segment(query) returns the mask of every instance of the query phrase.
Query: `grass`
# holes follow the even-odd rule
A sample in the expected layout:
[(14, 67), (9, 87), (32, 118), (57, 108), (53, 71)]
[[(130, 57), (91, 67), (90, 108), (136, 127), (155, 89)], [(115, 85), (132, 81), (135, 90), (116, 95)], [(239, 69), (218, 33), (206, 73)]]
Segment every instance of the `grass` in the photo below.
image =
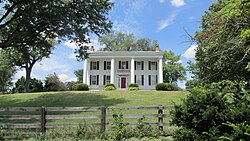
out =
[(84, 91), (78, 92), (80, 91), (71, 92), (65, 91), (67, 92), (50, 92), (34, 93), (14, 94), (4, 95), (0, 95), (0, 107), (39, 107), (43, 106), (52, 107), (59, 107), (61, 106), (66, 107), (89, 106), (147, 106), (168, 105), (173, 105), (173, 103), (180, 103), (181, 99), (186, 97), (189, 93), (185, 91), (175, 91), (171, 92), (161, 91)]
[[(185, 91), (174, 91), (170, 92), (162, 91), (76, 91), (72, 92), (67, 91), (63, 92), (52, 92), (32, 93), (16, 94), (0, 95), (0, 107), (39, 107), (43, 106), (50, 107), (68, 107), (101, 106), (152, 106), (165, 105), (163, 106), (173, 105), (173, 103), (179, 104), (182, 98), (184, 98), (190, 93)], [(90, 119), (86, 120), (80, 119), (70, 120), (72, 119), (65, 119), (61, 120), (48, 120), (47, 123), (74, 123), (78, 124), (89, 123), (95, 123), (100, 122), (100, 119)], [(112, 111), (108, 110), (107, 114), (121, 113), (122, 114), (156, 114), (158, 110), (142, 110), (120, 111)], [(87, 114), (89, 115), (100, 114), (100, 111), (90, 111), (88, 112), (82, 112), (78, 113), (66, 112), (60, 114)], [(177, 128), (175, 127), (164, 127), (164, 130), (170, 133)], [(146, 122), (155, 122), (158, 120), (155, 118), (146, 118)], [(137, 119), (124, 119), (124, 122), (137, 122)], [(113, 122), (113, 119), (107, 119), (107, 122)], [(20, 123), (20, 121), (11, 121), (11, 123)], [(169, 121), (169, 118), (164, 118), (164, 122)], [(6, 123), (5, 121), (1, 121), (0, 123)], [(164, 113), (170, 112), (165, 110)], [(27, 121), (21, 121), (21, 122), (25, 123)], [(49, 114), (55, 114), (54, 112)], [(26, 114), (31, 114), (29, 113), (23, 113)], [(10, 112), (6, 114), (11, 114)], [(33, 120), (29, 122), (34, 122)], [(40, 121), (34, 121), (39, 122)]]

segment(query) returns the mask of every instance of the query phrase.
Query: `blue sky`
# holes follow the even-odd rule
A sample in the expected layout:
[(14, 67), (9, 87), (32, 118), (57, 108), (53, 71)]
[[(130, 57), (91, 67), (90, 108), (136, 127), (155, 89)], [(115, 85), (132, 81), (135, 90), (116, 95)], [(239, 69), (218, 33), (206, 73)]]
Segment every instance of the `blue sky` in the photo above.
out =
[[(133, 33), (138, 39), (143, 38), (149, 38), (153, 40), (157, 40), (160, 46), (161, 50), (171, 50), (175, 52), (175, 54), (181, 55), (181, 61), (186, 68), (188, 60), (193, 60), (194, 54), (194, 50), (196, 47), (195, 43), (192, 43), (187, 36), (186, 31), (191, 35), (194, 35), (195, 31), (199, 30), (201, 18), (204, 13), (212, 3), (217, 2), (217, 0), (111, 0), (116, 3), (108, 16), (114, 24), (112, 29), (125, 33)], [(32, 76), (39, 79), (44, 80), (48, 74), (56, 73), (63, 82), (70, 81), (76, 81), (76, 78), (73, 72), (75, 70), (83, 68), (83, 62), (78, 62), (73, 53), (76, 46), (68, 40), (57, 45), (51, 56), (36, 64), (33, 69)], [(98, 38), (91, 34), (91, 44), (98, 48), (104, 47), (98, 43)], [(14, 79), (25, 76), (25, 70), (21, 71), (18, 71)], [(179, 87), (184, 87), (185, 82), (178, 82)], [(190, 79), (190, 73), (186, 76)]]

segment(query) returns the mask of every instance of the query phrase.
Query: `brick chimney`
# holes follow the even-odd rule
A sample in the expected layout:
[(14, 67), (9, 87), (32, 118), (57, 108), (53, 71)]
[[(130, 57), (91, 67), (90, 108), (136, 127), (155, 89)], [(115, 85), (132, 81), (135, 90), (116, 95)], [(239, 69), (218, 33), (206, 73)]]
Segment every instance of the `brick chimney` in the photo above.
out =
[(90, 49), (91, 52), (94, 52), (95, 50), (94, 46), (91, 46)]
[(155, 52), (160, 52), (160, 49), (158, 45), (156, 45), (155, 50)]

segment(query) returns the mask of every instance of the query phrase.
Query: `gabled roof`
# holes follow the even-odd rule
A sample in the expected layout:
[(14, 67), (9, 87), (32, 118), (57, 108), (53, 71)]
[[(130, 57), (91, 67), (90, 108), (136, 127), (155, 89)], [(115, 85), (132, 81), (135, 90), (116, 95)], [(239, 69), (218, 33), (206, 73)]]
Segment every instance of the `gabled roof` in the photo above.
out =
[(98, 51), (94, 52), (89, 52), (89, 58), (163, 58), (163, 52), (149, 51)]

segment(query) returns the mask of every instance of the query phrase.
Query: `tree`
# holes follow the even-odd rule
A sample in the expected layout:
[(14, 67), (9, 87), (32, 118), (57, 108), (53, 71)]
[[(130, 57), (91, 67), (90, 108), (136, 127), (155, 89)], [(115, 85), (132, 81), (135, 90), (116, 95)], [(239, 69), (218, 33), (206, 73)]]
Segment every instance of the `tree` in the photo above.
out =
[(24, 45), (31, 47), (35, 44), (38, 44), (41, 39), (53, 39), (58, 37), (59, 41), (66, 38), (73, 40), (78, 44), (79, 48), (77, 52), (79, 53), (79, 57), (83, 60), (83, 55), (87, 55), (86, 54), (87, 47), (81, 44), (90, 42), (86, 35), (93, 33), (99, 36), (107, 32), (111, 27), (111, 23), (106, 16), (107, 16), (109, 10), (111, 10), (113, 3), (108, 0), (94, 0), (96, 1), (88, 0), (30, 0), (0, 0), (1, 4), (5, 12), (0, 16), (0, 48), (6, 48), (11, 47), (18, 48)]
[[(42, 81), (35, 78), (31, 78), (30, 83), (30, 91), (28, 92), (42, 92), (43, 90), (43, 85)], [(14, 90), (19, 93), (24, 93), (25, 91), (25, 82), (26, 80), (24, 76), (23, 76), (16, 81)]]
[(186, 76), (186, 70), (179, 61), (180, 61), (180, 55), (175, 55), (173, 51), (164, 51), (163, 66), (163, 82), (170, 83), (174, 84), (175, 83), (179, 80), (184, 80), (186, 79), (185, 74)]
[(13, 76), (15, 72), (15, 69), (11, 63), (11, 61), (7, 59), (5, 54), (4, 54), (1, 49), (0, 52), (0, 90), (3, 94), (4, 93), (8, 90), (8, 87), (12, 84), (11, 81)]
[(77, 69), (79, 70), (75, 70), (74, 73), (76, 75), (77, 79), (77, 83), (83, 83), (83, 69)]
[(17, 48), (11, 47), (4, 50), (4, 51), (7, 55), (9, 60), (16, 66), (21, 67), (19, 68), (24, 68), (26, 73), (25, 86), (25, 92), (30, 92), (30, 85), (31, 75), (32, 69), (35, 64), (36, 63), (40, 61), (44, 58), (48, 58), (52, 51), (54, 47), (53, 46), (53, 42), (55, 41), (44, 40), (42, 44), (37, 44), (32, 47), (26, 46), (21, 46)]
[(149, 51), (154, 50), (155, 47), (159, 45), (158, 44), (156, 40), (152, 41), (152, 40), (147, 38), (143, 38), (138, 40), (136, 38), (133, 34), (127, 34), (120, 32), (117, 33), (113, 31), (99, 38), (99, 42), (105, 45), (105, 46), (106, 47), (101, 50), (108, 51)]
[(250, 0), (219, 0), (218, 2), (213, 4), (209, 7), (209, 11), (206, 11), (202, 18), (201, 31), (196, 31), (195, 39), (198, 43), (198, 47), (196, 53), (196, 65), (193, 65), (193, 69), (195, 72), (197, 78), (205, 83), (218, 82), (226, 79), (234, 81), (243, 81), (249, 83), (250, 77), (250, 71), (247, 70), (248, 63), (250, 62), (250, 19)]
[(57, 74), (53, 73), (55, 74), (52, 74), (48, 75), (45, 79), (45, 85), (44, 87), (45, 91), (62, 91), (67, 90), (67, 89), (64, 83), (60, 81), (59, 76), (58, 78)]

